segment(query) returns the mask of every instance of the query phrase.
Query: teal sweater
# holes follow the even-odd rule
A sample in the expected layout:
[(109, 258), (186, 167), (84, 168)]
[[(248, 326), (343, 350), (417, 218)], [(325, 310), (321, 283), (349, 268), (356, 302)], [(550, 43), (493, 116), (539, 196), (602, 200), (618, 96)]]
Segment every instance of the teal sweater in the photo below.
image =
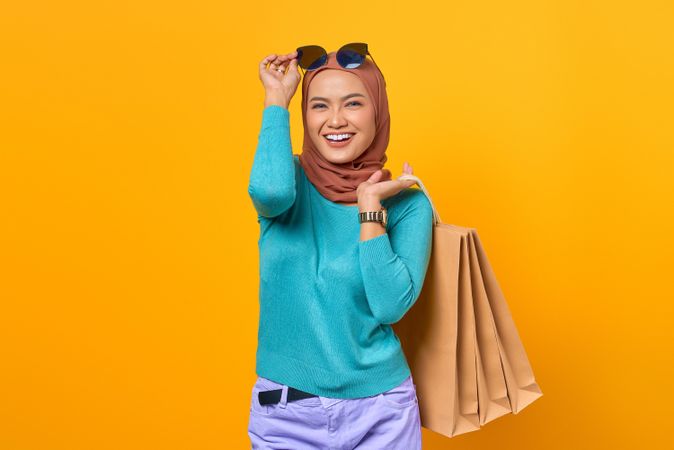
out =
[(422, 190), (408, 187), (396, 195), (380, 201), (389, 211), (387, 233), (361, 242), (357, 205), (350, 206), (334, 202), (321, 195), (306, 176), (297, 156), (292, 154), (288, 109), (272, 104), (263, 110), (261, 128), (250, 174), (248, 192), (256, 211), (260, 228), (259, 247), (259, 316), (256, 367), (257, 375), (321, 396), (339, 398), (354, 398), (375, 395), (398, 385), (411, 374), (399, 340), (390, 325), (400, 320), (416, 301), (420, 293), (430, 258), (432, 234), (432, 207)]

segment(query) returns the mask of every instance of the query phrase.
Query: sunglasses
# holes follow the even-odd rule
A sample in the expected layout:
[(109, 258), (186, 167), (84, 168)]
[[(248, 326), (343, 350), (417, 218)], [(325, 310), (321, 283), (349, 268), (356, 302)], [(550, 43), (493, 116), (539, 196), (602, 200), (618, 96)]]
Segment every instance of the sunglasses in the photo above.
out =
[[(354, 69), (362, 65), (368, 54), (376, 66), (373, 56), (369, 52), (367, 43), (350, 43), (341, 47), (336, 54), (336, 58), (340, 66), (346, 69)], [(312, 71), (324, 66), (327, 62), (328, 57), (326, 51), (323, 47), (315, 45), (297, 47), (297, 54), (298, 66), (307, 71)]]

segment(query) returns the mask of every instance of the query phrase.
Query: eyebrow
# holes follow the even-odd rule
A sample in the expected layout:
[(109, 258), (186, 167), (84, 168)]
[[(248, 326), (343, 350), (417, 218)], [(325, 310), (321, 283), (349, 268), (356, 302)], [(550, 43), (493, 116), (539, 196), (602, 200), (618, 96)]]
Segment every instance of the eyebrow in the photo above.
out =
[[(341, 100), (343, 101), (349, 98), (354, 97), (366, 97), (362, 94), (358, 93), (352, 93), (342, 97)], [(329, 101), (327, 98), (315, 96), (310, 99), (310, 101), (321, 100), (325, 101)]]

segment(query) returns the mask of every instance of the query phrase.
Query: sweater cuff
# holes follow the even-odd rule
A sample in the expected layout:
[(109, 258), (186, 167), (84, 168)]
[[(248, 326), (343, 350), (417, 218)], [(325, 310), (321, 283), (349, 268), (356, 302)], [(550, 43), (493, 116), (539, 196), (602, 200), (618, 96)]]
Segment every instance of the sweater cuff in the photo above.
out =
[(385, 232), (381, 235), (363, 241), (359, 241), (359, 247), (360, 255), (368, 260), (377, 262), (388, 261), (395, 255), (391, 245), (388, 233)]
[(289, 113), (288, 109), (278, 105), (270, 105), (263, 109), (262, 129), (281, 126), (289, 127)]

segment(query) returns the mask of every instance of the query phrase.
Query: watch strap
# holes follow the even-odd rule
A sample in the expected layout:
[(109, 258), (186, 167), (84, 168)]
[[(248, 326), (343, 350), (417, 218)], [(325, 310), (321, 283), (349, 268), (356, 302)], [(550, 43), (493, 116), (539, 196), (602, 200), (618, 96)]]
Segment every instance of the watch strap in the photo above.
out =
[(359, 219), (360, 223), (367, 222), (383, 222), (383, 211), (379, 210), (380, 211), (371, 211), (359, 212)]

